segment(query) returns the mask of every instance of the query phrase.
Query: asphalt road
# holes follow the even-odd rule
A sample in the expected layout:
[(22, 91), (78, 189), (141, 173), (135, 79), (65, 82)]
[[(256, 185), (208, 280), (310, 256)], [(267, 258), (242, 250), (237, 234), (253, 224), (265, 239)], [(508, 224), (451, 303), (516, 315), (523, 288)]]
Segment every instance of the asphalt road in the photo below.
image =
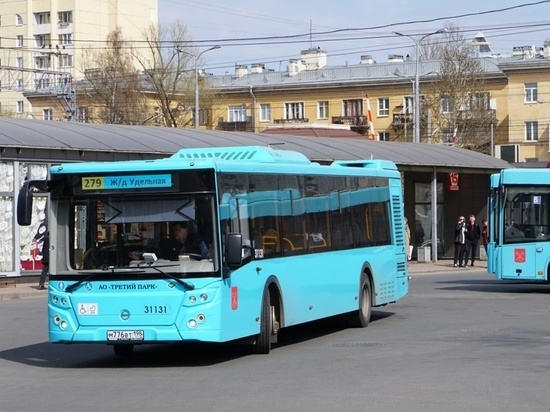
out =
[(44, 298), (0, 301), (0, 411), (149, 411), (157, 409), (167, 411), (401, 411), (546, 411), (550, 402), (548, 379), (550, 368), (550, 286), (512, 285), (496, 281), (483, 271), (456, 271), (413, 276), (410, 295), (396, 304), (376, 309), (368, 329), (349, 329), (342, 327), (340, 319), (331, 319), (281, 331), (280, 342), (269, 355), (250, 355), (239, 346), (174, 344), (138, 347), (131, 358), (115, 358), (111, 347), (92, 345), (54, 345), (47, 342)]

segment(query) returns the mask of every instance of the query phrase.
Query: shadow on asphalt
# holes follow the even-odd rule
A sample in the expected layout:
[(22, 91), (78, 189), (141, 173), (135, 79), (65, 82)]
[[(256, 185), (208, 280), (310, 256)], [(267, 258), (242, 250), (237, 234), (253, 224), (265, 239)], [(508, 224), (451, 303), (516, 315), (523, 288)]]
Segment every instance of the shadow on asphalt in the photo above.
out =
[[(180, 343), (136, 345), (133, 354), (126, 356), (115, 356), (112, 346), (101, 344), (77, 344), (71, 345), (43, 342), (37, 344), (18, 347), (0, 352), (0, 359), (36, 367), (49, 368), (114, 368), (191, 367), (202, 367), (227, 362), (242, 357), (251, 355), (250, 345), (231, 343)], [(349, 329), (346, 322), (341, 315), (296, 326), (289, 327), (281, 330), (278, 343), (274, 344), (272, 350), (302, 343)], [(372, 311), (371, 323), (393, 316), (393, 312), (379, 311)]]
[(546, 284), (537, 284), (522, 282), (503, 281), (494, 279), (456, 279), (454, 280), (442, 281), (434, 282), (439, 285), (448, 285), (437, 289), (448, 290), (458, 290), (478, 292), (489, 293), (526, 294), (535, 294), (550, 295), (550, 285)]

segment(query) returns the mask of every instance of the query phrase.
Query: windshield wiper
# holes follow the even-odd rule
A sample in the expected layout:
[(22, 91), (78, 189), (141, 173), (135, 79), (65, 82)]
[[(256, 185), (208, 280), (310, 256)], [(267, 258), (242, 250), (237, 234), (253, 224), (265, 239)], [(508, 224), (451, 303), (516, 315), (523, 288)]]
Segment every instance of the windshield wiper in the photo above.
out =
[[(194, 290), (194, 285), (190, 283), (184, 281), (177, 277), (165, 272), (158, 267), (154, 266), (147, 266), (166, 276), (174, 280), (181, 285), (187, 290)], [(177, 266), (179, 265), (165, 265), (161, 267), (168, 267)]]
[(76, 289), (82, 283), (92, 279), (97, 276), (103, 275), (111, 269), (111, 273), (139, 274), (145, 273), (145, 270), (125, 269), (127, 268), (121, 269), (116, 269), (113, 267), (107, 267), (100, 272), (77, 272), (80, 274), (90, 274), (86, 277), (69, 286), (65, 289), (67, 293), (72, 293), (72, 291)]

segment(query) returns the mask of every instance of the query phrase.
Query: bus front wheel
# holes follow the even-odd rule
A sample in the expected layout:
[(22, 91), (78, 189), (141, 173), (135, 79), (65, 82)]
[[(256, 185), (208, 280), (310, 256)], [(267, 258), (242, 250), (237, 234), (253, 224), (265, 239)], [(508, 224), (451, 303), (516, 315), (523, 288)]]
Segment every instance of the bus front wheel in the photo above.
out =
[(273, 339), (277, 332), (275, 326), (277, 323), (275, 317), (275, 307), (271, 305), (271, 298), (269, 290), (265, 289), (262, 301), (260, 324), (260, 333), (257, 335), (256, 340), (253, 346), (253, 353), (258, 354), (267, 354), (270, 352)]
[(359, 307), (357, 311), (351, 314), (350, 323), (351, 327), (358, 327), (362, 328), (367, 327), (370, 321), (371, 314), (372, 308), (372, 300), (371, 286), (370, 281), (367, 275), (363, 274), (361, 278), (360, 290), (359, 297)]

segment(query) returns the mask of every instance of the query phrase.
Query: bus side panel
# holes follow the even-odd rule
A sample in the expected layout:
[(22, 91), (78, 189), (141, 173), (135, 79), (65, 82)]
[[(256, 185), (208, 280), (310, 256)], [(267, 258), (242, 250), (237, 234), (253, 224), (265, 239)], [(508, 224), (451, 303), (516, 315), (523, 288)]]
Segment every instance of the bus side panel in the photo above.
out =
[(256, 334), (260, 331), (259, 321), (262, 296), (266, 280), (271, 276), (277, 279), (280, 288), (284, 317), (284, 327), (358, 310), (358, 297), (361, 268), (367, 262), (373, 271), (373, 290), (376, 294), (374, 306), (396, 301), (408, 293), (408, 280), (406, 274), (406, 262), (402, 262), (403, 271), (398, 271), (395, 262), (395, 248), (391, 245), (379, 247), (326, 253), (318, 253), (310, 255), (266, 260), (256, 260), (233, 272), (227, 281), (221, 311), (222, 315), (223, 333), (222, 340), (226, 341)]

